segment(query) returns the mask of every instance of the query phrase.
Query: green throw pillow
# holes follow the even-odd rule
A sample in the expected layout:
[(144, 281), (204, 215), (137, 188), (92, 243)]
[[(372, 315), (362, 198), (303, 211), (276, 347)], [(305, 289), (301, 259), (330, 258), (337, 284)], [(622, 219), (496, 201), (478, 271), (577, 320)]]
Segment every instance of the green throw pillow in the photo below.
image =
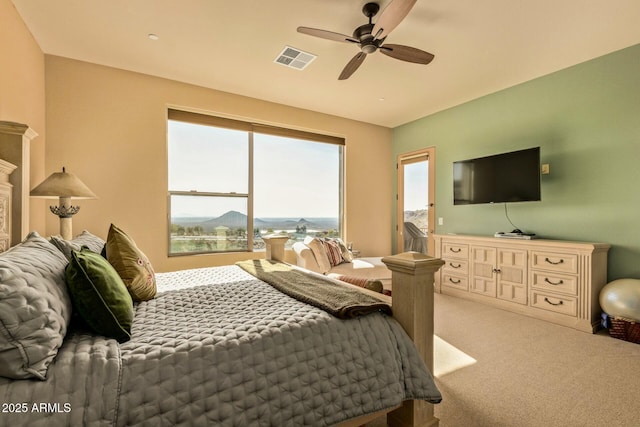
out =
[(133, 302), (122, 280), (110, 263), (99, 254), (84, 248), (80, 251), (72, 251), (70, 262), (66, 269), (66, 281), (74, 307), (89, 326), (96, 332), (107, 337), (116, 339), (119, 343), (127, 341), (131, 338), (130, 332), (133, 318)]

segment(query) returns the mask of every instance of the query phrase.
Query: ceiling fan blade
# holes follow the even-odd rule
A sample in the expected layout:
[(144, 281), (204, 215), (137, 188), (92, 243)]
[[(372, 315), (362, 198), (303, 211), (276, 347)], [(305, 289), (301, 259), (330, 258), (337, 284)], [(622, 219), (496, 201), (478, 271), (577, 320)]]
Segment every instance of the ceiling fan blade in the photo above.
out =
[(407, 46), (394, 44), (386, 44), (379, 48), (380, 52), (390, 57), (404, 61), (421, 64), (429, 64), (434, 59), (434, 55), (419, 49)]
[(357, 43), (360, 41), (350, 36), (325, 30), (299, 26), (296, 30), (300, 33), (309, 35), (330, 40), (335, 41), (349, 43)]
[(354, 56), (347, 64), (339, 76), (339, 80), (345, 80), (349, 78), (360, 66), (363, 62), (367, 55), (363, 52), (360, 52)]
[(408, 14), (416, 2), (418, 0), (392, 0), (390, 4), (385, 8), (376, 22), (371, 32), (375, 39), (380, 39), (386, 37)]

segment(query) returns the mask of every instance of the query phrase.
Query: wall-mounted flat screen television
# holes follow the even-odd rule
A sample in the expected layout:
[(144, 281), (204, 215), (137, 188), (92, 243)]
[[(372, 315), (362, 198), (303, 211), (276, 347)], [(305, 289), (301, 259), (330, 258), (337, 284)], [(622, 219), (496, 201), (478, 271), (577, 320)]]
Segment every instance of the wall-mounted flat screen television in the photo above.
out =
[(527, 149), (454, 162), (453, 167), (454, 205), (535, 201), (541, 201), (540, 168), (540, 146)]

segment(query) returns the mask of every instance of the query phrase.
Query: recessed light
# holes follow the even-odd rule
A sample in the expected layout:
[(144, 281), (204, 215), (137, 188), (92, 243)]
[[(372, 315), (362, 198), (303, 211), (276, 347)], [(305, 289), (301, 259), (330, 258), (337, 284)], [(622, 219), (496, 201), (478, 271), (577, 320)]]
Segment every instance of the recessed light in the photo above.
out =
[(381, 97), (377, 99), (380, 101), (385, 101), (385, 98), (383, 97)]
[(159, 36), (153, 33), (149, 33), (148, 36), (149, 39), (154, 40), (158, 40), (159, 38)]

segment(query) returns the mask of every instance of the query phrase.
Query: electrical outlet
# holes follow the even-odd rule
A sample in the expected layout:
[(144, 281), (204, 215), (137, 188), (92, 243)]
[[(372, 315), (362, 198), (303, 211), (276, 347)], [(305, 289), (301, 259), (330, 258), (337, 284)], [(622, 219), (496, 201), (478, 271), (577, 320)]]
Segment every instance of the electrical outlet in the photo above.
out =
[(444, 224), (444, 220), (443, 217), (439, 217), (438, 220), (438, 225), (442, 226)]

